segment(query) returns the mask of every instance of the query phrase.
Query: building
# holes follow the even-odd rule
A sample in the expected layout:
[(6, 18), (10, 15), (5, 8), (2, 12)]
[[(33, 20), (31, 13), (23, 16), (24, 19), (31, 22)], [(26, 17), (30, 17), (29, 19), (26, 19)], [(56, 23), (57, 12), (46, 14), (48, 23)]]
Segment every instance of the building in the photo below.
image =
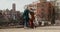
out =
[(40, 0), (40, 3), (37, 3), (37, 14), (39, 19), (40, 17), (40, 21), (52, 22), (51, 23), (52, 25), (54, 21), (55, 24), (54, 19), (53, 11), (54, 13), (53, 8), (53, 4), (52, 6), (51, 2), (47, 2), (46, 0)]
[(38, 21), (41, 22), (51, 22), (51, 24), (55, 24), (55, 20), (54, 22), (55, 18), (55, 14), (54, 5), (53, 6), (54, 2), (52, 5), (51, 1), (49, 2), (46, 1), (48, 0), (39, 0), (39, 2), (35, 3), (35, 2), (31, 4), (28, 5), (29, 8), (32, 8), (32, 11), (35, 11), (35, 15), (36, 15)]
[(12, 9), (11, 10), (7, 9), (3, 11), (2, 12), (3, 15), (6, 21), (7, 20), (9, 22), (15, 22), (13, 21), (18, 22), (20, 22), (21, 18), (21, 16), (20, 11), (16, 11), (16, 4), (14, 2), (12, 5)]
[[(0, 10), (0, 25), (8, 26), (13, 25), (23, 25), (23, 18), (21, 13), (19, 12), (21, 11), (17, 11), (16, 8), (16, 4), (14, 2), (12, 5), (12, 9), (11, 10), (7, 9), (3, 10)], [(2, 23), (3, 23), (3, 24), (2, 25)]]
[[(55, 21), (56, 25), (60, 25), (60, 0), (54, 0), (55, 6)], [(53, 0), (51, 0), (51, 1), (52, 1)]]
[(56, 8), (56, 20), (60, 20), (60, 0), (56, 0), (55, 4)]
[(15, 11), (16, 11), (16, 4), (14, 2), (12, 5), (12, 10)]

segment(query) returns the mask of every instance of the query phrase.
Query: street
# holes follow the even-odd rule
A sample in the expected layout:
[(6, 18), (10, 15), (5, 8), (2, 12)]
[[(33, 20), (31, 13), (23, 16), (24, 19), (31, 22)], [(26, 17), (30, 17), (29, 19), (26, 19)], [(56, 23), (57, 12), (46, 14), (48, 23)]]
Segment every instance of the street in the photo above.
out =
[(0, 29), (0, 32), (60, 32), (60, 26), (47, 26), (45, 27), (38, 27), (33, 29), (29, 29), (28, 27), (28, 29), (20, 28), (12, 28), (4, 29)]

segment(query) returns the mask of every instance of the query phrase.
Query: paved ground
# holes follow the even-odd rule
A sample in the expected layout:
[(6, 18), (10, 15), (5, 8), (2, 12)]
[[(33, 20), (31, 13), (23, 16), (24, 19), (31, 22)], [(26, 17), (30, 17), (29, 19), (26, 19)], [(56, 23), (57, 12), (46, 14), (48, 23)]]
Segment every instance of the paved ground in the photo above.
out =
[(0, 32), (60, 32), (60, 26), (47, 26), (49, 27), (45, 26), (47, 27), (38, 27), (34, 29), (28, 29), (20, 28), (16, 28), (4, 29), (0, 29)]

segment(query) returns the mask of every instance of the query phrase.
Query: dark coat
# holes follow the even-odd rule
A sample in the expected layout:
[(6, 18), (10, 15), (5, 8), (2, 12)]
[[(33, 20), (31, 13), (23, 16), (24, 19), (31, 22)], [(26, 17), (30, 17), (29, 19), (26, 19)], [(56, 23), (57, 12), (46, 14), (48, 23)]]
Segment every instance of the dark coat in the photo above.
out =
[(27, 9), (25, 9), (23, 14), (23, 18), (26, 20), (29, 20), (29, 15), (30, 11)]

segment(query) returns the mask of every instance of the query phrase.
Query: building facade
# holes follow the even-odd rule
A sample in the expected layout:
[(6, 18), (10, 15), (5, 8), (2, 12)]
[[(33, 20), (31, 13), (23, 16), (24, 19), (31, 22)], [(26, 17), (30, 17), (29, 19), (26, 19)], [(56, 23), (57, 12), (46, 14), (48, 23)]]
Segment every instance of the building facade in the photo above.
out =
[[(51, 2), (47, 2), (47, 0), (39, 0), (39, 2), (30, 4), (31, 5), (28, 5), (30, 9), (31, 7), (33, 12), (34, 10), (35, 12), (35, 14), (37, 18), (37, 21), (42, 22), (51, 22), (51, 24), (54, 24), (55, 23), (54, 19), (55, 21), (55, 13), (54, 6)], [(34, 8), (32, 8), (32, 7), (33, 7)]]

